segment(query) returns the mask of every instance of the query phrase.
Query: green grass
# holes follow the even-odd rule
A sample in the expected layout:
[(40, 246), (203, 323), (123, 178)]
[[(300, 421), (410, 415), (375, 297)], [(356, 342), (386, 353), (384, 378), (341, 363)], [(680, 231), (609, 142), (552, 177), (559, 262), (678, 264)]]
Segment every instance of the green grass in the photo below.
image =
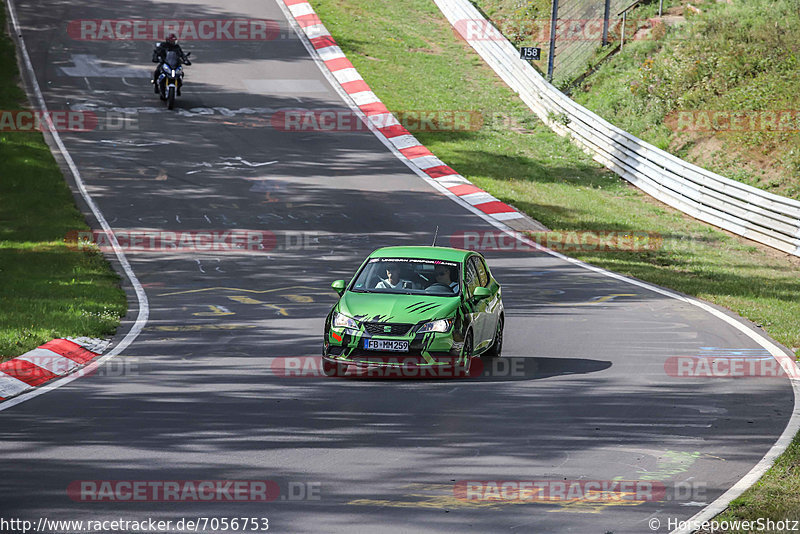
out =
[[(732, 501), (727, 510), (715, 517), (715, 521), (757, 521), (761, 518), (770, 518), (774, 521), (785, 520), (800, 520), (800, 478), (797, 471), (800, 464), (800, 436), (796, 436), (789, 447), (776, 461), (769, 471), (741, 497)], [(767, 529), (756, 531), (770, 534), (784, 534), (788, 530)], [(741, 534), (753, 531), (729, 531)]]
[[(0, 132), (0, 361), (19, 355), (55, 337), (74, 336), (102, 337), (113, 333), (126, 311), (127, 303), (117, 275), (98, 251), (81, 252), (68, 248), (65, 238), (70, 231), (87, 230), (86, 222), (76, 207), (69, 189), (41, 133), (13, 132)], [(18, 85), (18, 73), (13, 44), (3, 31), (0, 40), (0, 71), (4, 74), (0, 82), (0, 110), (20, 109), (26, 101), (24, 93)], [(0, 22), (5, 29), (5, 11), (0, 8)]]
[[(618, 126), (659, 147), (733, 179), (792, 198), (800, 199), (800, 132), (753, 131), (737, 132), (677, 132), (674, 120), (668, 120), (670, 114), (690, 110), (760, 111), (767, 110), (797, 110), (796, 97), (800, 57), (800, 0), (751, 0), (701, 4), (702, 14), (687, 16), (685, 24), (662, 28), (657, 39), (639, 40), (626, 44), (624, 51), (603, 66), (571, 94), (574, 99)], [(636, 11), (631, 16), (642, 18), (654, 15), (652, 4)], [(492, 4), (501, 0), (484, 0), (481, 4)]]
[[(391, 110), (476, 110), (507, 120), (490, 120), (481, 130), (473, 132), (424, 132), (415, 134), (435, 154), (473, 182), (555, 230), (602, 230), (658, 232), (665, 238), (661, 250), (645, 252), (584, 253), (571, 255), (596, 265), (677, 290), (725, 306), (763, 326), (769, 334), (787, 347), (800, 348), (800, 261), (702, 224), (656, 201), (599, 166), (578, 149), (543, 126), (465, 43), (459, 41), (433, 3), (426, 0), (391, 1), (387, 0), (313, 0), (313, 6), (361, 74)], [(763, 492), (781, 492), (787, 483), (793, 492), (785, 498), (786, 508), (796, 514), (797, 478), (784, 481), (775, 469), (763, 481), (763, 487), (743, 497), (748, 513), (770, 517), (774, 510), (758, 502), (773, 502)], [(797, 464), (795, 448), (780, 460), (790, 467)]]
[[(626, 42), (623, 52), (612, 57), (577, 87), (566, 85), (575, 100), (625, 130), (663, 149), (727, 177), (791, 198), (800, 199), (800, 132), (756, 131), (730, 132), (697, 132), (677, 131), (674, 116), (680, 111), (703, 110), (746, 111), (797, 110), (796, 99), (797, 75), (800, 63), (800, 0), (739, 0), (732, 2), (703, 2), (701, 14), (687, 16), (682, 25), (660, 25), (646, 38)], [(524, 23), (527, 11), (542, 13), (549, 2), (517, 0), (475, 0), (475, 4), (494, 20), (513, 21), (499, 25), (511, 41), (522, 42), (524, 37), (514, 22)], [(658, 2), (651, 0), (630, 11), (627, 35), (632, 36), (638, 23), (657, 16)], [(664, 1), (665, 9), (681, 6), (685, 1)], [(588, 63), (595, 64), (603, 57), (601, 51)], [(800, 114), (794, 113), (794, 124), (798, 125)]]

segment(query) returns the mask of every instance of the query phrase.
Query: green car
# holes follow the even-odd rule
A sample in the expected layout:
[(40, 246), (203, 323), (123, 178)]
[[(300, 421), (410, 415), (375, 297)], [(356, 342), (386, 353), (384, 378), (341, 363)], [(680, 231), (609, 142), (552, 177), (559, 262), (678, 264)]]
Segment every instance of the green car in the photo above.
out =
[(323, 370), (326, 375), (343, 375), (351, 365), (361, 370), (377, 371), (373, 376), (424, 377), (468, 376), (471, 358), (478, 355), (499, 356), (502, 350), (504, 315), (500, 285), (492, 276), (483, 257), (476, 252), (451, 248), (421, 247), (387, 247), (376, 250), (365, 260), (349, 284), (340, 279), (331, 285), (341, 297), (326, 318), (323, 351)]

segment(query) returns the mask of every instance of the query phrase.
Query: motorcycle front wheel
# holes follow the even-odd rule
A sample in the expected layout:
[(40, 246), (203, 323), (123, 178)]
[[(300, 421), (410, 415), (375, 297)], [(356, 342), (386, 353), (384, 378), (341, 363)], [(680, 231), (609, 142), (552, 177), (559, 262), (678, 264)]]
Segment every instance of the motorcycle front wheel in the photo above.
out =
[(168, 105), (168, 109), (172, 110), (174, 108), (175, 96), (175, 91), (176, 91), (175, 87), (169, 87), (168, 91), (167, 101)]

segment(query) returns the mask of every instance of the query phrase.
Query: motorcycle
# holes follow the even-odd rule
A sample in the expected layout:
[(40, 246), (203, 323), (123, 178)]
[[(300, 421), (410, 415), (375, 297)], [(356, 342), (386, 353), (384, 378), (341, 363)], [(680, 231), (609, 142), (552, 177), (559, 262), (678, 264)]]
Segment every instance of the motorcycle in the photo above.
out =
[[(167, 102), (168, 109), (173, 110), (176, 96), (180, 96), (183, 83), (184, 72), (182, 67), (182, 62), (177, 52), (173, 51), (169, 51), (161, 68), (161, 72), (157, 81), (161, 100)], [(190, 51), (186, 56), (186, 60), (183, 64), (187, 65), (191, 65), (191, 61), (187, 60), (191, 53)]]

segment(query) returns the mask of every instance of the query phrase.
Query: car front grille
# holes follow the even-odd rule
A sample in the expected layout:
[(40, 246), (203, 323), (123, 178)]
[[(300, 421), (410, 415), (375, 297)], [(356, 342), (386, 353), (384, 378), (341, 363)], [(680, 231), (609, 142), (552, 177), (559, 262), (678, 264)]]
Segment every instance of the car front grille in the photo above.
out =
[(371, 335), (380, 335), (403, 336), (407, 334), (414, 325), (413, 324), (399, 323), (388, 323), (366, 322), (364, 324), (365, 331)]

